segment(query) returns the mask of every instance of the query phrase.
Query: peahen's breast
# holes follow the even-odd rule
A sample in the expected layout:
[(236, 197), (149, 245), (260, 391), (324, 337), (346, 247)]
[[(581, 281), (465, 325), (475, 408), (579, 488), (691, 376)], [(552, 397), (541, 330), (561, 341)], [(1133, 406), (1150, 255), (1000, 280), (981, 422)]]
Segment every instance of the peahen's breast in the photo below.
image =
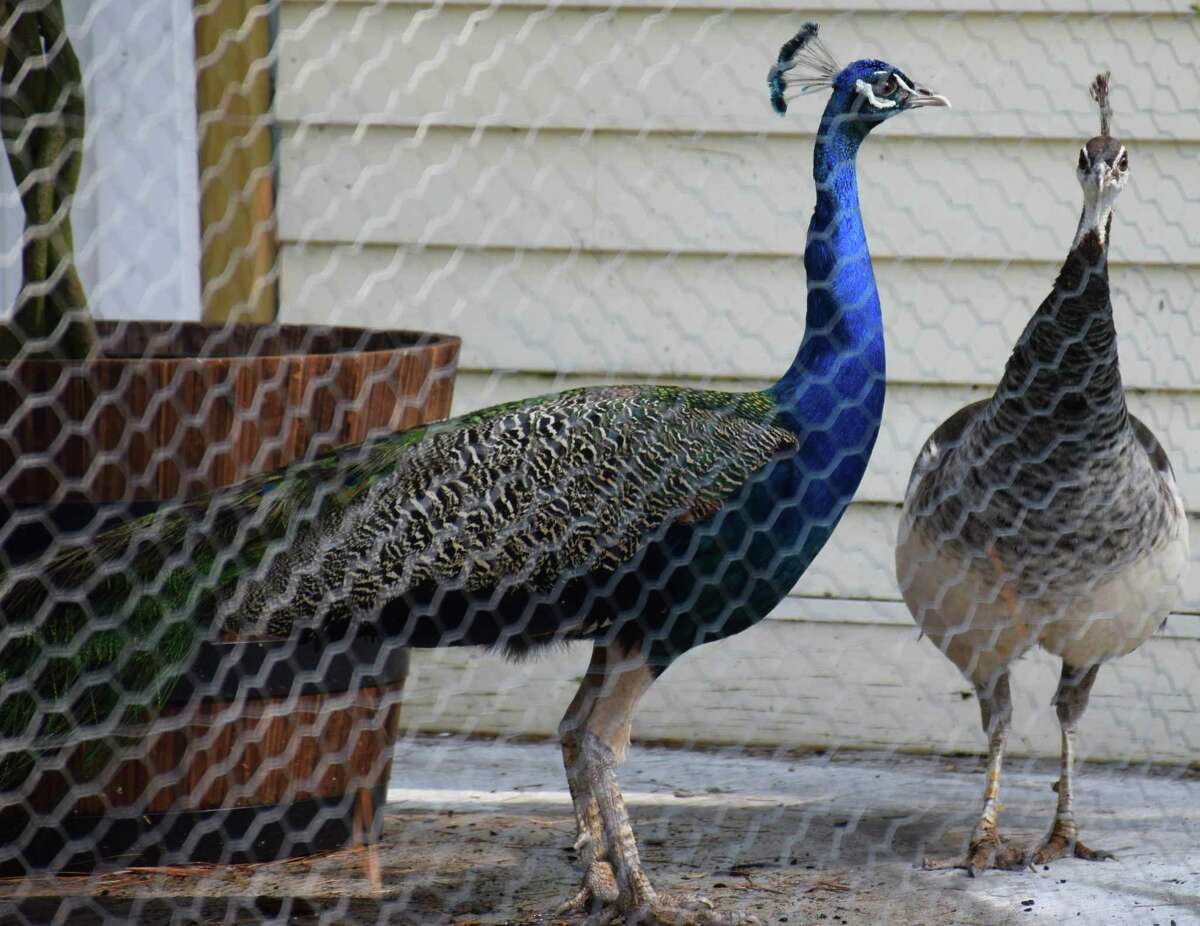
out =
[(945, 548), (945, 555), (991, 575), (1003, 572), (1023, 596), (1067, 598), (1149, 556), (1177, 534), (1184, 515), (1171, 473), (1158, 468), (1130, 425), (1098, 447), (1090, 437), (1061, 436), (1054, 443), (1033, 447), (1019, 439), (981, 441), (980, 428), (968, 429), (958, 446), (944, 448), (940, 462), (913, 488), (909, 503), (909, 521), (927, 537)]

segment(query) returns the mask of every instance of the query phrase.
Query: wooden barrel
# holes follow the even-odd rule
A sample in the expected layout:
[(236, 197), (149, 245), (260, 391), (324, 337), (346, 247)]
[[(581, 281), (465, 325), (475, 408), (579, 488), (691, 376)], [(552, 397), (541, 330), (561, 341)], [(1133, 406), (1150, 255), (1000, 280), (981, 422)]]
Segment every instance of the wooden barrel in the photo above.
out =
[(158, 717), (141, 730), (132, 726), (113, 739), (44, 752), (33, 780), (21, 788), (22, 800), (0, 811), (0, 872), (11, 876), (45, 870), (80, 871), (132, 865), (259, 862), (378, 840), (408, 663), (407, 649), (382, 649), (378, 638), (360, 638), (321, 644), (288, 640), (202, 644), (187, 676), (172, 689)]
[[(449, 413), (459, 340), (449, 336), (411, 332), (293, 326), (211, 326), (173, 323), (100, 323), (102, 358), (83, 363), (34, 360), (0, 367), (0, 542), (7, 563), (35, 563), (55, 543), (79, 543), (98, 530), (169, 501), (191, 497), (379, 433), (443, 418)], [(109, 756), (96, 773), (95, 743), (43, 751), (27, 781), (0, 792), (0, 872), (17, 873), (39, 869), (156, 862), (268, 860), (377, 837), (407, 664), (404, 651), (384, 652), (379, 641), (362, 638), (319, 645), (294, 641), (206, 641), (156, 717), (144, 726), (123, 728), (103, 746)]]

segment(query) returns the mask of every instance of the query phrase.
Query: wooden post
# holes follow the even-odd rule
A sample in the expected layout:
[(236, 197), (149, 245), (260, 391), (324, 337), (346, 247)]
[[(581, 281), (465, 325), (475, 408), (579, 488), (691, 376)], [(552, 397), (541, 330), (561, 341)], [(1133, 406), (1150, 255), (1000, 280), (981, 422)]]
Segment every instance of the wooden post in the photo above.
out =
[(195, 0), (195, 23), (201, 219), (201, 273), (203, 288), (203, 319), (207, 322), (269, 322), (275, 318), (277, 302), (277, 256), (271, 99), (272, 93), (271, 3), (258, 0)]
[[(377, 842), (371, 838), (371, 827), (373, 816), (373, 804), (370, 790), (366, 788), (358, 788), (356, 797), (353, 821), (353, 846), (364, 846), (365, 854), (364, 863), (368, 880), (373, 891), (378, 894), (382, 892), (382, 876), (378, 853)], [(391, 740), (385, 740), (384, 749), (391, 749)]]

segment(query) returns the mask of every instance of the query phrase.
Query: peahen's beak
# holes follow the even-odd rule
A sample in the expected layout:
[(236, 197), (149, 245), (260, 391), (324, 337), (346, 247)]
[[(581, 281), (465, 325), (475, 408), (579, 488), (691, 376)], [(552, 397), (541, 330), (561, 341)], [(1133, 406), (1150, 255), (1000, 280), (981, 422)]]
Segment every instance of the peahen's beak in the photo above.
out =
[(950, 108), (951, 104), (948, 98), (922, 87), (916, 87), (904, 103), (905, 109), (931, 107), (943, 107)]

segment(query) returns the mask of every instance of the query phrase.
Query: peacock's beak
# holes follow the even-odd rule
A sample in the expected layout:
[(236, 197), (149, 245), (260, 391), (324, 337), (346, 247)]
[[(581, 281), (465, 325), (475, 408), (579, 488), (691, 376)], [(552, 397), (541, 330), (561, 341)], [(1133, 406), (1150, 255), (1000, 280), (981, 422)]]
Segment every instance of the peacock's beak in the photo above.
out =
[(943, 107), (950, 108), (951, 104), (948, 98), (922, 87), (916, 87), (905, 102), (905, 108)]

